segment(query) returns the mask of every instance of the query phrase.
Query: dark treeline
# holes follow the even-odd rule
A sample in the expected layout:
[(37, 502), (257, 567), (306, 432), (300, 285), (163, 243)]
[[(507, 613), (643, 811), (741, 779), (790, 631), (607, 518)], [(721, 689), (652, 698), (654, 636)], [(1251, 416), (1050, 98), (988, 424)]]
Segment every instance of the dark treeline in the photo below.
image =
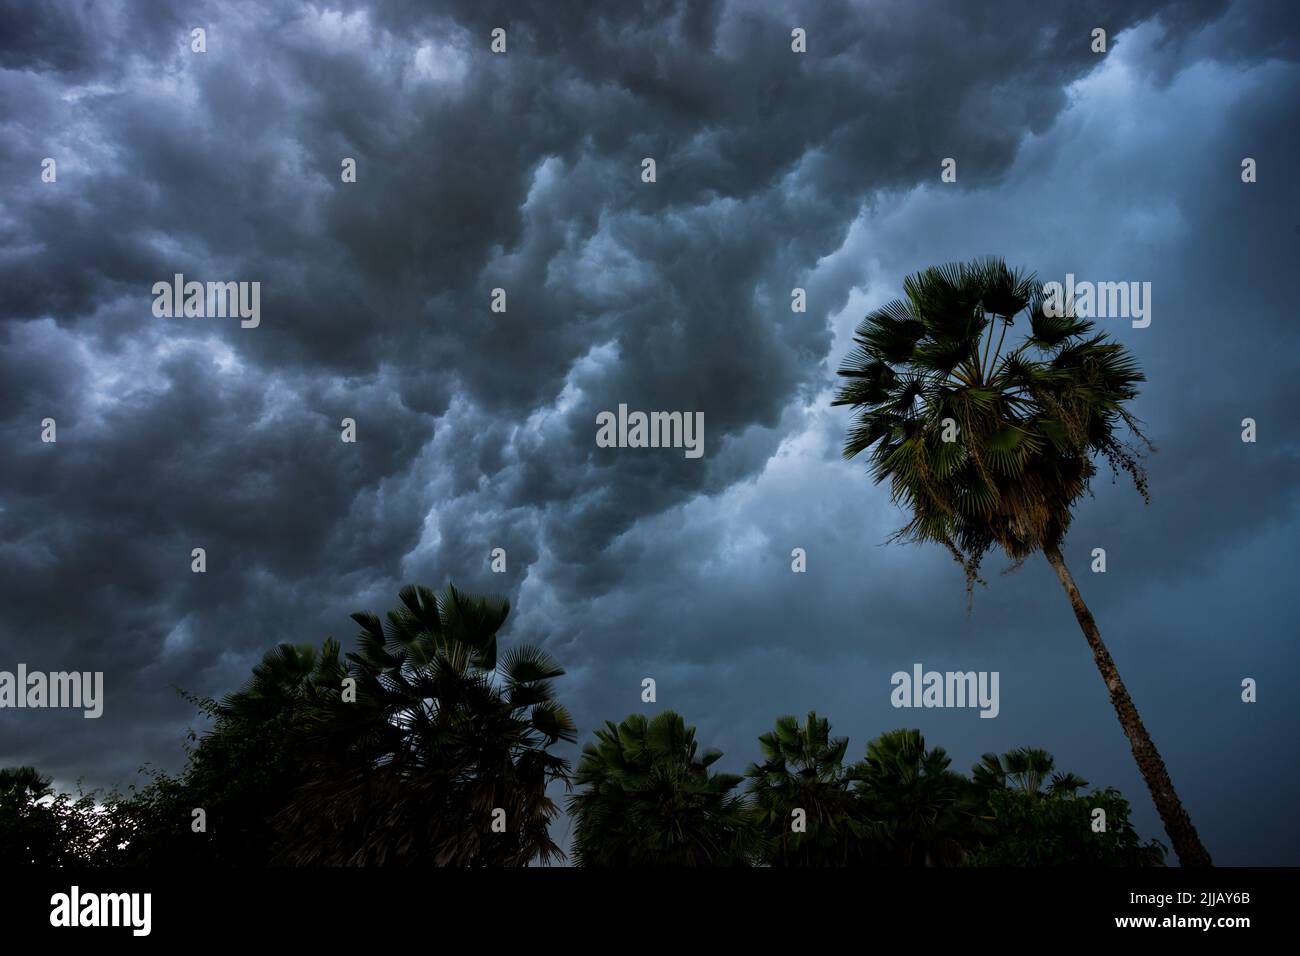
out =
[[(585, 866), (742, 866), (1161, 865), (1165, 847), (1139, 838), (1130, 823), (1128, 802), (1113, 788), (1085, 792), (1088, 783), (1056, 768), (1048, 752), (1029, 748), (984, 756), (968, 776), (952, 770), (949, 757), (915, 730), (893, 730), (868, 742), (863, 760), (848, 761), (849, 740), (832, 736), (829, 721), (811, 712), (803, 722), (786, 715), (759, 739), (760, 758), (743, 776), (715, 771), (721, 753), (698, 747), (694, 730), (672, 711), (607, 723), (583, 749), (576, 771), (555, 750), (563, 742), (575, 742), (577, 729), (554, 693), (562, 670), (548, 655), (527, 645), (499, 652), (496, 637), (510, 610), (504, 600), (408, 587), (386, 619), (360, 612), (356, 651), (345, 654), (331, 637), (321, 647), (282, 645), (262, 659), (243, 688), (220, 700), (190, 698), (213, 722), (202, 736), (191, 735), (186, 764), (176, 775), (156, 771), (124, 793), (70, 795), (52, 792), (50, 780), (29, 766), (0, 770), (0, 863), (5, 865), (154, 866), (379, 865), (510, 866), (571, 861)], [(553, 840), (550, 825), (561, 812), (551, 794), (567, 790), (574, 837), (568, 853)]]

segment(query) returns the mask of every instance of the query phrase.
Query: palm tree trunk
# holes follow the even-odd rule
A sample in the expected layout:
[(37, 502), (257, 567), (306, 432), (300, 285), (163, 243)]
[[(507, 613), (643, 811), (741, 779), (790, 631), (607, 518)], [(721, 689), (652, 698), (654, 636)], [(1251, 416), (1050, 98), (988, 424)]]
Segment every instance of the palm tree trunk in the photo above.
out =
[(1212, 866), (1212, 861), (1187, 813), (1180, 802), (1161, 756), (1143, 724), (1110, 654), (1103, 642), (1095, 621), (1084, 602), (1057, 546), (1044, 548), (1045, 555), (1055, 571), (1070, 600), (1075, 615), (1093, 653), (1096, 664), (1109, 691), (1111, 701), (1122, 727), (1129, 740), (1136, 763), (1148, 787), (1165, 829), (1182, 866)]

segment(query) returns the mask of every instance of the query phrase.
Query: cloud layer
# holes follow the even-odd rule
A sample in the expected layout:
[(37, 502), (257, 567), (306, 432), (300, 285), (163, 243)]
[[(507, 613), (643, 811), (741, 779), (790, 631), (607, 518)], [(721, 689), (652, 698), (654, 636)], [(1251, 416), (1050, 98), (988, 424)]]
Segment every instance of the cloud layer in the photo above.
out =
[[(1152, 327), (1110, 329), (1139, 355), (1150, 382), (1138, 408), (1156, 442), (1152, 505), (1104, 482), (1083, 506), (1066, 551), (1196, 823), (1219, 862), (1300, 863), (1295, 760), (1278, 760), (1300, 729), (1277, 680), (1300, 664), (1287, 628), (1298, 605), (1289, 581), (1300, 468), (1290, 275), (1300, 242), (1296, 184), (1297, 38), (1284, 3), (1086, 3), (1046, 15), (1038, 4), (654, 3), (599, 14), (551, 4), (275, 4), (0, 4), (0, 225), (0, 439), (0, 665), (105, 671), (109, 698), (101, 721), (53, 712), (0, 713), (0, 763), (32, 762), (64, 781), (123, 782), (144, 759), (174, 766), (190, 711), (171, 689), (224, 693), (276, 642), (352, 636), (351, 610), (388, 608), (406, 581), (508, 592), (516, 607), (508, 638), (545, 643), (570, 670), (563, 689), (583, 731), (639, 708), (642, 677), (741, 768), (776, 715), (818, 709), (855, 743), (900, 724), (920, 726), (965, 766), (985, 750), (1040, 744), (1093, 783), (1121, 786), (1150, 834), (1159, 827), (1064, 598), (1044, 566), (992, 578), (967, 617), (959, 570), (939, 551), (880, 545), (903, 518), (839, 450), (848, 413), (827, 407), (834, 371), (862, 314), (897, 295), (904, 275), (931, 264), (996, 252), (1043, 275), (1153, 282)], [(1002, 671), (1002, 716), (890, 709), (888, 675), (913, 663)], [(705, 456), (595, 446), (595, 415), (618, 407), (704, 412)], [(261, 281), (263, 322), (152, 316), (150, 287), (180, 271), (189, 279)], [(1262, 679), (1259, 704), (1239, 703), (1244, 676)], [(1108, 549), (1108, 574), (1085, 572), (1094, 546)], [(790, 573), (791, 548), (807, 549), (808, 574)], [(958, 183), (939, 182), (942, 158), (958, 159)], [(1259, 421), (1258, 444), (1238, 440), (1245, 416)], [(190, 573), (191, 548), (207, 549), (208, 573)], [(1112, 40), (1104, 57), (1088, 48), (1096, 25)], [(790, 52), (791, 28), (807, 30), (808, 54)], [(1258, 160), (1259, 183), (1240, 182), (1244, 156)], [(492, 548), (506, 548), (508, 573), (489, 572)], [(357, 420), (357, 444), (338, 440), (343, 417)], [(808, 289), (808, 312), (790, 311), (793, 287)], [(58, 182), (41, 182), (42, 158), (58, 160)], [(207, 29), (207, 53), (190, 52), (194, 26)], [(58, 443), (39, 441), (45, 417), (57, 419)], [(507, 53), (488, 50), (496, 26), (507, 29)], [(357, 160), (357, 183), (340, 182), (343, 158)], [(641, 182), (642, 158), (656, 159), (657, 183)], [(490, 311), (494, 288), (506, 289), (507, 312)]]

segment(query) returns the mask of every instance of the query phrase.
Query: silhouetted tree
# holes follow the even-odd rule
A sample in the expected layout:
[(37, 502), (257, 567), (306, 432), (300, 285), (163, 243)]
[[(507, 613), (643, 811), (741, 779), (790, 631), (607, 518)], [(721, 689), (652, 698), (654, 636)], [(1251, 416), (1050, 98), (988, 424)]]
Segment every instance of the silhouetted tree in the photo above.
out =
[[(763, 764), (751, 764), (747, 772), (757, 823), (766, 837), (765, 863), (776, 866), (838, 866), (859, 860), (863, 851), (862, 840), (867, 828), (857, 817), (858, 801), (852, 790), (849, 769), (844, 763), (849, 738), (830, 738), (830, 722), (811, 711), (802, 725), (792, 716), (779, 717), (774, 730), (759, 736)], [(794, 828), (795, 811), (802, 811), (804, 831), (798, 833)]]
[[(943, 544), (966, 571), (969, 589), (987, 552), (998, 546), (1017, 564), (1042, 551), (1066, 592), (1163, 824), (1183, 865), (1210, 865), (1210, 860), (1065, 563), (1060, 549), (1077, 504), (1096, 472), (1093, 457), (1102, 455), (1114, 471), (1126, 471), (1145, 498), (1148, 490), (1139, 447), (1121, 438), (1122, 427), (1150, 448), (1127, 406), (1145, 377), (1128, 351), (1074, 314), (1073, 302), (1048, 303), (1033, 277), (1010, 271), (1000, 258), (930, 268), (904, 280), (905, 297), (870, 314), (857, 329), (854, 348), (839, 373), (849, 379), (833, 401), (859, 410), (843, 447), (846, 459), (870, 450), (870, 470), (876, 481), (889, 480), (893, 499), (912, 513), (898, 538)], [(1007, 331), (1022, 313), (1028, 318), (1029, 335), (1003, 355)]]
[(425, 587), (406, 587), (400, 592), (401, 606), (381, 620), (371, 612), (352, 615), (361, 627), (358, 652), (348, 654), (347, 676), (357, 681), (355, 703), (333, 691), (316, 715), (311, 777), (277, 821), (285, 861), (298, 864), (363, 865), (516, 866), (563, 859), (548, 830), (559, 809), (546, 791), (554, 783), (570, 784), (568, 763), (550, 750), (558, 742), (575, 740), (574, 722), (555, 698), (553, 681), (565, 672), (542, 650), (522, 645), (498, 657), (497, 636), (509, 613), (508, 601), (469, 595), (450, 586), (440, 599)]
[(645, 867), (747, 866), (757, 859), (763, 844), (754, 814), (735, 790), (743, 777), (709, 770), (723, 754), (713, 748), (699, 753), (694, 728), (688, 728), (678, 714), (667, 710), (648, 720), (640, 714), (629, 715), (619, 726), (609, 722), (583, 750), (576, 777), (579, 790), (570, 797), (569, 808), (575, 819), (573, 855), (578, 866)]
[(876, 862), (907, 866), (938, 866), (958, 864), (971, 843), (976, 803), (969, 779), (949, 769), (951, 760), (942, 748), (927, 749), (925, 738), (918, 729), (901, 729), (884, 733), (867, 744), (866, 758), (853, 766), (852, 775), (874, 846)]

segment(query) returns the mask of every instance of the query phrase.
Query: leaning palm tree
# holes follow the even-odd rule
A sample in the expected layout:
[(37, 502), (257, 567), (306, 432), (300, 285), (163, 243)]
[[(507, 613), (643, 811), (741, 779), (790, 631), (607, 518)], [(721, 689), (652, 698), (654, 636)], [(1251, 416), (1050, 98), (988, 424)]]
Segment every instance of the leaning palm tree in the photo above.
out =
[[(1042, 551), (1065, 589), (1166, 830), (1183, 865), (1210, 865), (1210, 858), (1178, 798), (1161, 757), (1146, 730), (1060, 552), (1076, 501), (1088, 490), (1100, 454), (1115, 472), (1127, 471), (1145, 499), (1148, 489), (1140, 458), (1147, 441), (1125, 404), (1136, 396), (1144, 376), (1129, 353), (1074, 314), (1073, 304), (1045, 297), (1033, 276), (1011, 271), (999, 258), (930, 268), (905, 280), (905, 296), (868, 316), (855, 332), (856, 346), (839, 373), (849, 379), (833, 402), (858, 409), (843, 450), (848, 459), (870, 450), (870, 471), (877, 482), (889, 480), (893, 500), (912, 514), (896, 538), (941, 543), (965, 569), (968, 591), (979, 578), (980, 560), (997, 546), (1018, 566), (1037, 551)], [(1007, 332), (1023, 312), (1029, 331), (1004, 354)], [(1130, 431), (1137, 445), (1121, 436), (1122, 426)]]

